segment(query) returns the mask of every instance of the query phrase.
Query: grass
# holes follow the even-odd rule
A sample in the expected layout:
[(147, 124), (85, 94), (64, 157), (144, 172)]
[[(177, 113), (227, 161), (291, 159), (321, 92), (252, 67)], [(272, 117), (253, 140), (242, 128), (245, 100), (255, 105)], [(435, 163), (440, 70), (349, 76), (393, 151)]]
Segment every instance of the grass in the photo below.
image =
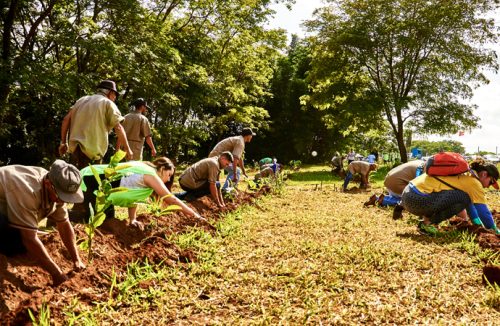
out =
[[(342, 181), (331, 177), (324, 167), (306, 167), (292, 177), (285, 192), (279, 196), (263, 198), (256, 207), (247, 207), (227, 215), (218, 225), (218, 233), (213, 236), (197, 229), (170, 239), (183, 248), (191, 248), (198, 254), (198, 261), (173, 268), (158, 266), (136, 265), (122, 284), (113, 285), (122, 296), (119, 306), (116, 299), (87, 308), (76, 323), (95, 324), (304, 324), (408, 324), (412, 323), (439, 324), (495, 324), (500, 318), (500, 290), (496, 287), (486, 287), (481, 284), (481, 269), (484, 261), (498, 262), (498, 254), (479, 248), (470, 235), (458, 232), (443, 233), (434, 238), (419, 235), (415, 228), (415, 220), (405, 214), (404, 219), (396, 222), (391, 219), (391, 209), (362, 208), (370, 193), (350, 194), (334, 191)], [(488, 194), (495, 209), (500, 206), (497, 194)], [(309, 185), (322, 181), (324, 187), (315, 189)]]

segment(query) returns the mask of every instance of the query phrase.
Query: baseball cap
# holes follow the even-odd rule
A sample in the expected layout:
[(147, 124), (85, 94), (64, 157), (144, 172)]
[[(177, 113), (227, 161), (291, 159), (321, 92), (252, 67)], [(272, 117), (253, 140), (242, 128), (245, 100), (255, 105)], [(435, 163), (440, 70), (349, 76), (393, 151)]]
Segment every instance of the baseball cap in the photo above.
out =
[(147, 104), (146, 100), (145, 100), (142, 98), (137, 98), (133, 103), (132, 101), (132, 105), (136, 107), (134, 108), (137, 108), (143, 105), (145, 105), (148, 110), (152, 110), (151, 109)]
[(56, 160), (51, 166), (48, 175), (49, 179), (53, 185), (60, 200), (69, 203), (79, 203), (83, 202), (83, 193), (80, 187), (81, 181), (81, 176), (79, 171), (76, 167), (61, 160)]

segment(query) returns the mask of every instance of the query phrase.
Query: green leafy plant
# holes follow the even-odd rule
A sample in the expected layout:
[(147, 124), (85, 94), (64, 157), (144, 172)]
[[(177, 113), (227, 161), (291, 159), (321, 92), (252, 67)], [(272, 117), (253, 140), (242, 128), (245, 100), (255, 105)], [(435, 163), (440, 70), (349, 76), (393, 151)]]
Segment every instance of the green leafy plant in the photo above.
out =
[(295, 170), (299, 170), (302, 164), (303, 163), (299, 160), (291, 160), (289, 163), (289, 165), (291, 169), (297, 171)]
[(32, 309), (28, 309), (28, 313), (32, 322), (33, 326), (49, 326), (51, 325), (50, 320), (50, 308), (47, 304), (46, 302), (42, 302), (42, 306), (40, 309), (38, 316), (38, 321), (37, 319), (34, 315), (34, 313), (30, 310)]
[(150, 198), (147, 207), (148, 212), (152, 215), (156, 216), (156, 217), (165, 215), (170, 214), (175, 211), (181, 210), (181, 207), (177, 205), (170, 205), (166, 207), (163, 207), (163, 202), (165, 198), (171, 197), (174, 195), (172, 194), (168, 194), (162, 197), (160, 197)]
[(95, 209), (90, 205), (90, 216), (88, 224), (85, 227), (85, 231), (87, 238), (80, 245), (80, 249), (88, 251), (88, 261), (92, 261), (92, 241), (95, 234), (95, 230), (103, 223), (106, 217), (105, 212), (111, 205), (109, 198), (110, 195), (115, 192), (123, 192), (128, 190), (122, 187), (113, 188), (111, 182), (118, 180), (122, 176), (119, 171), (129, 166), (125, 165), (118, 167), (118, 163), (125, 157), (126, 153), (123, 151), (119, 150), (111, 157), (109, 165), (104, 171), (104, 179), (101, 178), (97, 170), (90, 164), (90, 168), (99, 186), (97, 190), (96, 197)]

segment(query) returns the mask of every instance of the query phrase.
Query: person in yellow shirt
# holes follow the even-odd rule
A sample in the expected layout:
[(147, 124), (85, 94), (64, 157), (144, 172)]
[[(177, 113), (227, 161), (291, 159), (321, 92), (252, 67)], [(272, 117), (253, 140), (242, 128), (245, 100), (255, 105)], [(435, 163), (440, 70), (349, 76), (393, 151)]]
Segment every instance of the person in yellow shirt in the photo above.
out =
[(463, 218), (469, 217), (474, 224), (483, 226), (500, 234), (487, 204), (483, 188), (493, 187), (498, 190), (499, 171), (496, 166), (479, 158), (470, 164), (470, 172), (453, 176), (431, 176), (427, 174), (423, 174), (412, 180), (403, 191), (401, 204), (406, 210), (415, 215), (423, 217), (423, 221), (419, 222), (419, 233), (435, 234), (437, 230), (433, 226), (456, 215)]

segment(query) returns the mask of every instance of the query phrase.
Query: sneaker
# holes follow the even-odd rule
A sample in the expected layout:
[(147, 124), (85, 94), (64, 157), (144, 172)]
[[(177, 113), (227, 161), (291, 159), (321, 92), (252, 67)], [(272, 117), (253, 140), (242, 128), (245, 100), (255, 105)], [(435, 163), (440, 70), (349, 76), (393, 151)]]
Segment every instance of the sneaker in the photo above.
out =
[(378, 199), (377, 202), (376, 202), (378, 206), (382, 206), (383, 201), (385, 196), (384, 194), (381, 194)]
[(373, 205), (375, 205), (376, 200), (377, 202), (377, 197), (374, 193), (369, 199), (369, 200), (364, 203), (364, 205), (365, 207)]
[(417, 230), (420, 234), (424, 235), (433, 236), (437, 235), (438, 231), (436, 227), (432, 225), (428, 225), (424, 224), (422, 221), (418, 223)]
[(403, 213), (404, 207), (398, 204), (399, 205), (396, 205), (394, 209), (392, 218), (395, 220), (401, 219), (403, 216), (402, 211)]

